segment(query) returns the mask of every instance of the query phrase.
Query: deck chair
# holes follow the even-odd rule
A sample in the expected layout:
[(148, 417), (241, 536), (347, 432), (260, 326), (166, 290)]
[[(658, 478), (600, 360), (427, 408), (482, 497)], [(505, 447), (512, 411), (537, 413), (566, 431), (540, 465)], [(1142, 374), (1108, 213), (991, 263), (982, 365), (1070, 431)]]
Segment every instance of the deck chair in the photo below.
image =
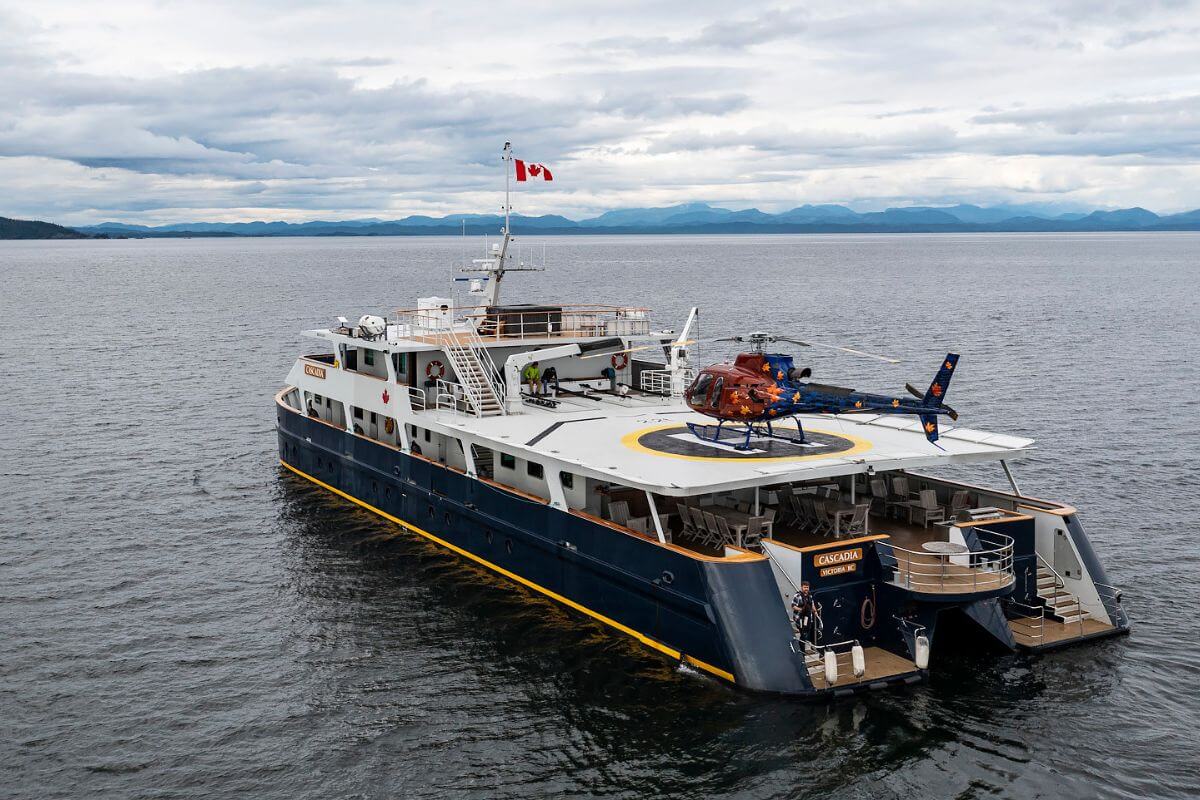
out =
[(637, 532), (644, 534), (648, 533), (647, 523), (648, 521), (646, 517), (636, 517), (628, 520), (627, 527)]
[(814, 519), (812, 528), (812, 532), (824, 535), (833, 532), (834, 528), (827, 510), (825, 500), (821, 498), (814, 498), (812, 501), (814, 512)]
[(710, 538), (706, 524), (701, 510), (694, 506), (689, 506), (687, 509), (692, 520), (692, 527), (694, 532), (694, 536), (703, 544), (707, 544)]
[(966, 510), (969, 506), (969, 492), (966, 490), (958, 490), (953, 493), (948, 509), (947, 518), (952, 519), (956, 519), (959, 513)]
[(777, 517), (778, 509), (773, 506), (768, 506), (763, 509), (763, 513), (762, 515), (765, 521), (773, 527), (773, 524)]
[(867, 521), (871, 506), (869, 502), (855, 505), (853, 513), (845, 529), (845, 534), (849, 536), (858, 535), (862, 535), (866, 533)]
[(614, 522), (620, 525), (627, 525), (630, 519), (629, 506), (628, 501), (614, 501), (609, 503), (609, 519)]
[(734, 545), (736, 542), (736, 537), (729, 527), (727, 520), (724, 517), (716, 516), (716, 524), (718, 533), (722, 541), (722, 545)]
[(903, 476), (897, 476), (892, 478), (892, 493), (885, 502), (885, 509), (899, 512), (897, 516), (904, 514), (908, 508), (911, 500), (907, 478)]
[(945, 518), (945, 511), (938, 503), (935, 489), (926, 489), (919, 492), (919, 499), (909, 504), (909, 522), (914, 525), (919, 520), (924, 528), (928, 527), (929, 522), (942, 522)]
[(815, 497), (807, 494), (798, 497), (797, 500), (800, 506), (801, 526), (805, 532), (815, 530), (818, 526), (818, 516), (815, 507)]
[(761, 547), (761, 542), (767, 535), (767, 527), (763, 517), (759, 516), (749, 518), (746, 531), (743, 537), (743, 541), (742, 546), (747, 549), (751, 549)]
[(696, 523), (692, 522), (691, 515), (691, 508), (681, 503), (676, 503), (676, 509), (679, 513), (679, 522), (683, 522), (683, 528), (679, 530), (679, 535), (691, 538), (696, 535)]

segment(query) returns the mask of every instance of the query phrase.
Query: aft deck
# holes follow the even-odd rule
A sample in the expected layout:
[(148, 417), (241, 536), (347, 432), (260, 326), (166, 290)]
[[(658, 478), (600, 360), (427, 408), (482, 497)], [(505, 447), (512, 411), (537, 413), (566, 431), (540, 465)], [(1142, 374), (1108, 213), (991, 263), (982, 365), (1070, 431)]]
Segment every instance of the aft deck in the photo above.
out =
[(836, 680), (829, 682), (826, 677), (823, 659), (814, 648), (806, 651), (806, 662), (811, 680), (815, 689), (820, 690), (849, 688), (887, 681), (900, 676), (911, 675), (916, 676), (919, 672), (915, 662), (878, 647), (864, 647), (865, 672), (860, 676), (854, 676), (850, 651), (837, 652), (838, 670)]

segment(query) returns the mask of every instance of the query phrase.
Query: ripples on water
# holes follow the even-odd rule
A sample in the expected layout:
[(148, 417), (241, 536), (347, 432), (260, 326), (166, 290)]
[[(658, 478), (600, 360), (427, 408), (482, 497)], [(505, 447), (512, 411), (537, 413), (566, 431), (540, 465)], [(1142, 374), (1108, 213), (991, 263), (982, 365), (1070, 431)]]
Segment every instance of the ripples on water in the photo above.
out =
[(275, 455), (273, 394), (305, 343), (298, 330), (444, 293), (461, 243), (450, 239), (212, 240), (0, 243), (0, 343), (6, 391), (0, 484), (7, 511), (0, 533), (0, 707), (4, 794), (16, 797), (706, 797), (1194, 797), (1200, 794), (1197, 614), (1200, 567), (1192, 537), (1198, 513), (1197, 235), (564, 238), (551, 242), (552, 271), (508, 279), (509, 299), (652, 304), (660, 326), (679, 326), (689, 304), (701, 304), (704, 337), (765, 327), (880, 350), (906, 359), (901, 368), (813, 353), (818, 378), (889, 390), (928, 377), (949, 346), (965, 353), (954, 392), (968, 424), (1035, 436), (1040, 448), (1017, 471), (1025, 491), (1075, 503), (1114, 581), (1125, 587), (1134, 636), (1040, 657), (940, 654), (930, 684), (817, 707), (744, 694), (672, 665), (531, 594), (400, 535), (388, 524), (280, 472)]

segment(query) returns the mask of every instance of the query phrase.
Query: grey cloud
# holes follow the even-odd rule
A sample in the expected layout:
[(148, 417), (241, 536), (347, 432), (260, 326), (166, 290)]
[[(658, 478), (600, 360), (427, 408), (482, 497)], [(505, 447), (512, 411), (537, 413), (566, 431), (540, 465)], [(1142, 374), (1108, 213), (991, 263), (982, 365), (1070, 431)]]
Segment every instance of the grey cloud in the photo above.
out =
[(611, 37), (594, 41), (590, 46), (599, 50), (628, 51), (644, 55), (660, 55), (691, 52), (707, 49), (739, 50), (799, 35), (807, 29), (808, 13), (801, 8), (791, 9), (772, 9), (756, 17), (721, 21), (709, 24), (694, 35), (674, 38), (667, 36), (633, 36)]
[(984, 133), (977, 138), (976, 144), (996, 153), (1009, 154), (1021, 153), (1159, 157), (1174, 158), (1200, 156), (1200, 95), (1149, 100), (1114, 100), (1050, 108), (1027, 108), (979, 114), (971, 119), (974, 124), (1009, 130), (999, 133)]

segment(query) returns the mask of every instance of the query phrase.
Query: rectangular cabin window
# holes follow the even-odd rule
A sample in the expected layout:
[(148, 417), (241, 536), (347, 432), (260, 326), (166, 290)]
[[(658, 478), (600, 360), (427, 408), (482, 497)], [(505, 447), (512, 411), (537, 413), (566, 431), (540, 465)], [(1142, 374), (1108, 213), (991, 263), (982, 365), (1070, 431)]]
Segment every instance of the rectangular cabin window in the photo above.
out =
[(424, 438), (427, 443), (432, 441), (431, 437), (431, 433), (430, 429), (424, 429)]
[(377, 417), (375, 412), (371, 412), (370, 415), (370, 420), (371, 424), (377, 424)]
[(407, 359), (405, 354), (395, 353), (392, 356), (392, 361), (398, 381), (403, 381), (407, 376)]
[(317, 394), (314, 394), (313, 397), (314, 404), (321, 405), (323, 401), (321, 396)]
[(516, 462), (515, 457), (509, 454), (502, 453), (500, 457), (500, 464), (503, 469), (515, 470)]
[(560, 472), (560, 478), (562, 486), (566, 489), (573, 489), (574, 483), (574, 477), (573, 473), (565, 472)]
[(354, 406), (353, 413), (354, 418), (359, 419), (363, 419), (363, 410)]
[(370, 366), (374, 366), (375, 360), (375, 354), (373, 350), (368, 349), (363, 351), (364, 353), (364, 361), (365, 365)]
[(527, 473), (529, 476), (539, 480), (544, 478), (544, 467), (539, 463), (531, 461), (527, 461)]

